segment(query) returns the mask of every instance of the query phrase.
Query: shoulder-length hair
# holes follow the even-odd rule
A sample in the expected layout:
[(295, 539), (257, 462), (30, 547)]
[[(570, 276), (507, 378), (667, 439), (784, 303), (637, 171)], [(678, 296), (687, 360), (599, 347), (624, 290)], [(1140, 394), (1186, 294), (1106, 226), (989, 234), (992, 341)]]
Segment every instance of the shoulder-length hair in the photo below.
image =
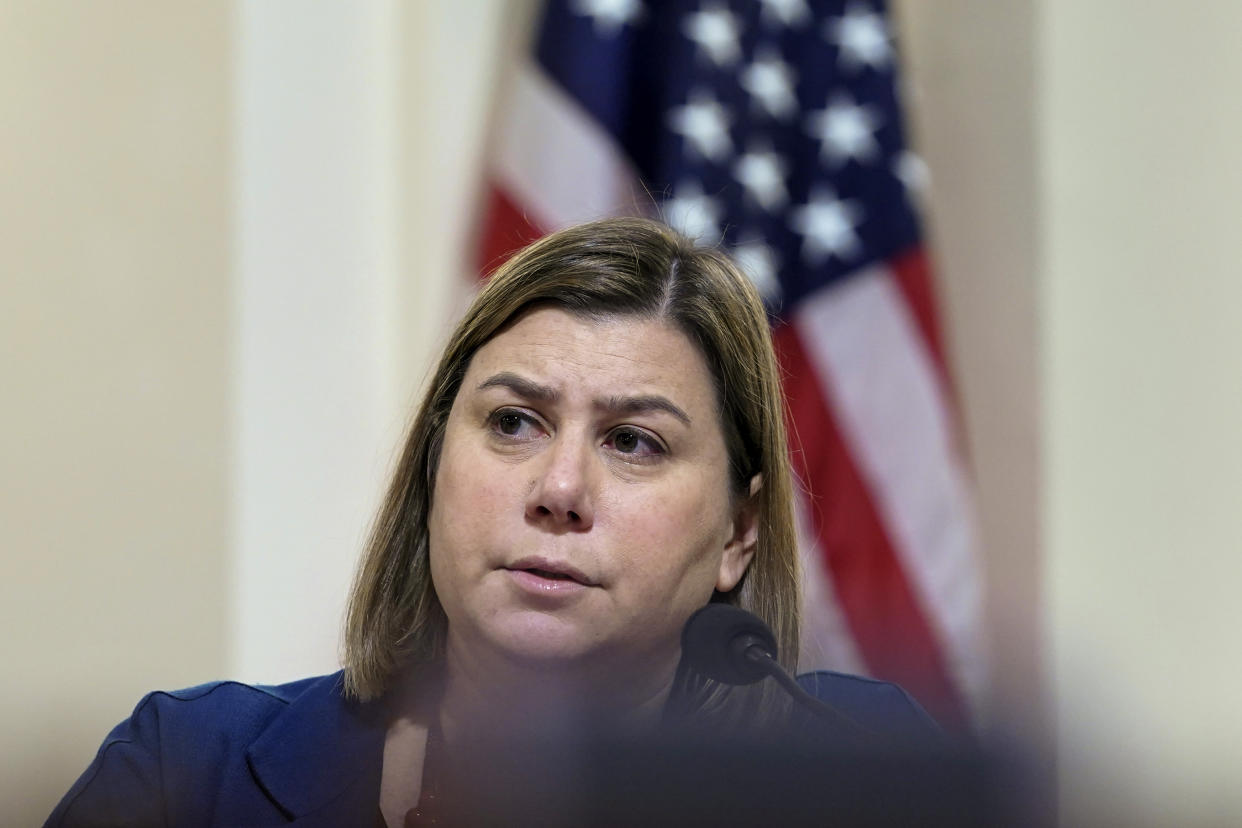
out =
[[(759, 474), (762, 483), (755, 496), (759, 528), (753, 560), (738, 586), (711, 599), (744, 607), (767, 622), (777, 637), (782, 665), (793, 670), (798, 654), (800, 580), (782, 392), (766, 311), (754, 286), (722, 252), (698, 247), (663, 225), (644, 219), (627, 218), (598, 221), (554, 233), (521, 250), (495, 273), (479, 293), (449, 339), (412, 424), (364, 552), (350, 596), (344, 632), (343, 655), (346, 691), (363, 701), (382, 694), (396, 672), (406, 665), (436, 661), (443, 653), (447, 620), (434, 589), (430, 572), (428, 524), (439, 457), (449, 413), (473, 355), (509, 322), (534, 305), (552, 306), (581, 317), (628, 316), (665, 321), (683, 332), (700, 350), (712, 374), (730, 463), (732, 496), (746, 499), (751, 478)], [(728, 688), (700, 678), (690, 680), (699, 707), (751, 717), (785, 705), (764, 684), (751, 688)], [(685, 670), (679, 670), (679, 684), (686, 685)]]

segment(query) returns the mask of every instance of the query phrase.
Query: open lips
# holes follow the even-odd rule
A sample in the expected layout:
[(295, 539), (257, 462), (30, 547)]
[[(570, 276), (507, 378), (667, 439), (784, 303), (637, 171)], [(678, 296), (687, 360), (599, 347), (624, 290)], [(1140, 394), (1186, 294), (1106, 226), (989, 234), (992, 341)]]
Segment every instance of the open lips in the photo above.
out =
[(506, 570), (525, 572), (538, 577), (552, 580), (576, 582), (585, 586), (597, 586), (597, 584), (578, 569), (566, 563), (537, 557), (530, 557), (521, 559), (506, 566)]

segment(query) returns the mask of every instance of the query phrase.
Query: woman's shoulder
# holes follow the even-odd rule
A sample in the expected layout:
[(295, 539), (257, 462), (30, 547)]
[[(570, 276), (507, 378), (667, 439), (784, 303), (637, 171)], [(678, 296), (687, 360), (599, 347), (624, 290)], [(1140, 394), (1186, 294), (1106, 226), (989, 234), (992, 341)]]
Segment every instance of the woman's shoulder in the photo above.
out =
[(244, 731), (248, 725), (261, 724), (265, 718), (280, 712), (309, 691), (317, 690), (331, 694), (333, 687), (341, 682), (343, 674), (339, 673), (305, 678), (281, 684), (252, 684), (234, 680), (218, 680), (176, 690), (157, 690), (148, 693), (139, 700), (130, 720), (153, 716), (161, 718), (184, 719), (188, 722), (219, 720), (220, 726)]
[(205, 758), (236, 749), (243, 750), (262, 734), (275, 718), (308, 694), (340, 698), (341, 673), (305, 678), (282, 684), (252, 684), (234, 680), (215, 681), (175, 690), (160, 690), (149, 692), (140, 699), (129, 718), (115, 727), (101, 747), (100, 754), (127, 744), (143, 745), (166, 757), (194, 756)]
[(237, 681), (217, 681), (177, 690), (151, 692), (142, 697), (131, 715), (108, 734), (94, 759), (49, 819), (47, 825), (126, 824), (163, 824), (166, 814), (226, 813), (240, 807), (247, 818), (268, 809), (279, 816), (268, 786), (297, 788), (296, 797), (310, 780), (290, 778), (292, 766), (320, 771), (313, 758), (299, 765), (291, 759), (293, 752), (337, 756), (350, 744), (370, 746), (369, 730), (357, 722), (361, 707), (344, 696), (341, 672), (274, 685), (250, 684)]
[(938, 724), (909, 693), (895, 683), (856, 675), (823, 670), (798, 675), (797, 681), (804, 690), (817, 699), (841, 711), (868, 729), (886, 736), (917, 740), (936, 739), (944, 736)]

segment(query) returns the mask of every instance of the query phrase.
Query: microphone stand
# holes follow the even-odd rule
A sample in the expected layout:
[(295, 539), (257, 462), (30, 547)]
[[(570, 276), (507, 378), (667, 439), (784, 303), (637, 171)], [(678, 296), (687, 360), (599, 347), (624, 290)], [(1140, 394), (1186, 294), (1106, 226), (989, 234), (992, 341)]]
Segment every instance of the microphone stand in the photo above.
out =
[(809, 694), (784, 670), (767, 649), (757, 638), (747, 636), (733, 646), (741, 645), (741, 654), (744, 659), (775, 680), (802, 708), (828, 724), (844, 729), (855, 736), (870, 739), (880, 739), (879, 735), (833, 707)]

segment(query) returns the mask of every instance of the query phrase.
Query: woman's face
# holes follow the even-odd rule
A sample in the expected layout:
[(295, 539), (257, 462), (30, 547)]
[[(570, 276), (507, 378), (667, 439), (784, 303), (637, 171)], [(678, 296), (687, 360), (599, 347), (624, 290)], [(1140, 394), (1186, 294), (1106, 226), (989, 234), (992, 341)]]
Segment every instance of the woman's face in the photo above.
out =
[(539, 308), (525, 314), (475, 353), (450, 412), (437, 473), (429, 526), (432, 579), (449, 621), (448, 646), (453, 656), (547, 665), (671, 670), (679, 655), (679, 632), (691, 613), (708, 602), (714, 589), (732, 590), (746, 569), (754, 543), (754, 511), (730, 496), (728, 459), (712, 382), (702, 355), (682, 333), (664, 323), (628, 317), (599, 321), (575, 317), (557, 309)]

